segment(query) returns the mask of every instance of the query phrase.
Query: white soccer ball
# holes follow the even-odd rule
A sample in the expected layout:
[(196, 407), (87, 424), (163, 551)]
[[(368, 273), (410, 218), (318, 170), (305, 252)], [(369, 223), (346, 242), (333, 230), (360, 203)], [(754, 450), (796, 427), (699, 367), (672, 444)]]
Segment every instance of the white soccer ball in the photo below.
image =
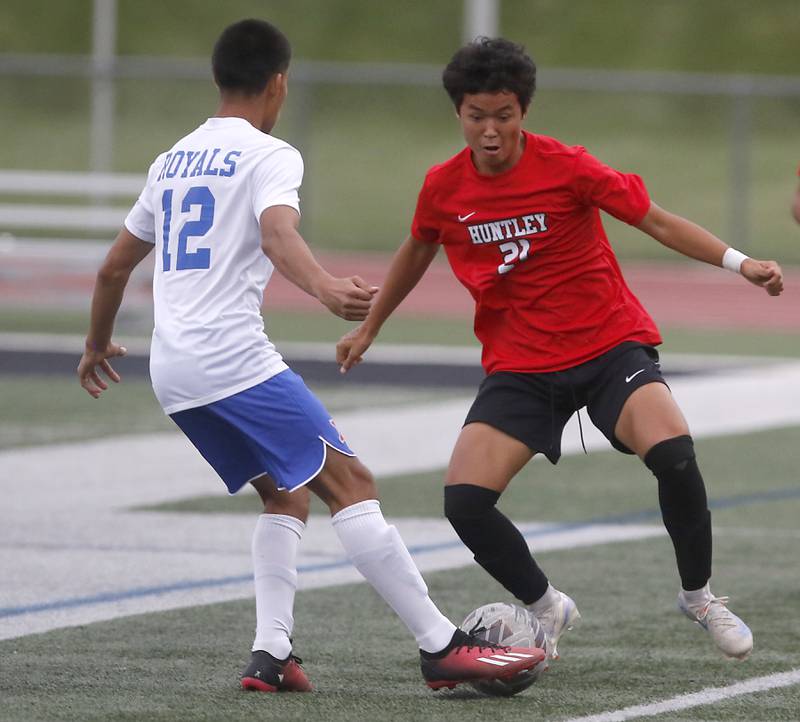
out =
[[(510, 603), (496, 602), (479, 607), (470, 613), (461, 625), (463, 630), (489, 642), (511, 647), (545, 648), (546, 633), (537, 618), (526, 609)], [(530, 670), (526, 670), (509, 679), (471, 682), (472, 686), (482, 693), (493, 696), (512, 696), (530, 687), (549, 666), (546, 658)]]

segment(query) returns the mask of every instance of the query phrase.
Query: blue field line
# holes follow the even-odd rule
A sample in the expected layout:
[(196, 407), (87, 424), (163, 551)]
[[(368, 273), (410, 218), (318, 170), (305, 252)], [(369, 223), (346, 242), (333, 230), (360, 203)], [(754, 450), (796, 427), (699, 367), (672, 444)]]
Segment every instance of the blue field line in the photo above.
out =
[[(252, 580), (252, 574), (211, 579), (193, 580), (156, 586), (138, 588), (15, 607), (0, 608), (0, 619), (22, 615), (116, 602), (151, 596), (157, 596), (179, 591), (216, 588), (245, 583)], [(574, 530), (600, 524), (632, 524), (660, 519), (660, 510), (648, 509), (636, 512), (598, 517), (582, 521), (539, 525), (534, 528), (519, 527), (525, 538), (530, 539), (553, 533)], [(800, 498), (800, 487), (720, 498), (709, 503), (710, 509), (726, 509), (760, 503)], [(419, 555), (463, 547), (461, 540), (425, 545), (409, 546), (409, 552), (413, 555)], [(350, 567), (351, 563), (346, 558), (336, 561), (298, 566), (298, 573), (325, 571)]]

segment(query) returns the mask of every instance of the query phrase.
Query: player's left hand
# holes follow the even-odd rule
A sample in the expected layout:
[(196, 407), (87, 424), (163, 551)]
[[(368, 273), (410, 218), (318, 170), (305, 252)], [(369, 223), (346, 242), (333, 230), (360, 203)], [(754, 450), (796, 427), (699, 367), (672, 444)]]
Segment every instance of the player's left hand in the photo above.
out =
[(102, 392), (107, 389), (108, 385), (99, 373), (100, 369), (113, 383), (118, 383), (121, 379), (118, 373), (113, 369), (108, 360), (110, 358), (126, 355), (127, 351), (125, 347), (109, 342), (108, 346), (104, 349), (97, 350), (88, 343), (77, 368), (77, 372), (81, 386), (94, 398), (98, 398)]
[(740, 271), (745, 278), (752, 283), (765, 289), (770, 296), (779, 296), (783, 290), (783, 275), (780, 266), (774, 261), (765, 261), (749, 258), (743, 261)]

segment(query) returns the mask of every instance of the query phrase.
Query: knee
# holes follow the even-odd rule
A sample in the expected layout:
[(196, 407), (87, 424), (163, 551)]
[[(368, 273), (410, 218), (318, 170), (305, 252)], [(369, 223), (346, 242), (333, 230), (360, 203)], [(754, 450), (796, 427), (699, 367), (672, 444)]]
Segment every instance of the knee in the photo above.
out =
[(267, 514), (276, 514), (290, 516), (296, 518), (305, 523), (308, 517), (310, 505), (310, 494), (306, 488), (301, 488), (291, 492), (282, 491), (264, 500), (264, 512)]
[(688, 435), (680, 435), (660, 442), (652, 446), (644, 456), (644, 462), (655, 476), (674, 470), (683, 471), (691, 461), (695, 459), (694, 445), (692, 437)]
[(678, 436), (656, 444), (648, 452), (644, 461), (657, 478), (659, 502), (663, 518), (668, 528), (704, 526), (710, 524), (710, 515), (704, 481), (696, 462), (693, 442), (690, 436)]
[(494, 490), (470, 484), (456, 484), (445, 486), (444, 495), (444, 513), (446, 518), (455, 526), (464, 521), (480, 518), (491, 512), (500, 496), (500, 494)]
[(349, 482), (348, 486), (352, 496), (358, 501), (362, 501), (377, 498), (377, 489), (373, 475), (366, 466), (357, 459), (354, 459), (350, 469)]
[(335, 458), (335, 464), (325, 467), (322, 473), (309, 484), (310, 489), (329, 507), (331, 514), (335, 514), (347, 507), (360, 502), (377, 498), (377, 490), (374, 479), (370, 471), (357, 459), (353, 457)]

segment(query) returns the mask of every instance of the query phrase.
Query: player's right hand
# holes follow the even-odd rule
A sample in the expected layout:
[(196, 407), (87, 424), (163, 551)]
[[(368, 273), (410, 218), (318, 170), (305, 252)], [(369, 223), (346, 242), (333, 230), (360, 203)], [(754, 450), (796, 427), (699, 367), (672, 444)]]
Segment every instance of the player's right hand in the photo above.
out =
[(373, 297), (379, 288), (368, 284), (358, 276), (352, 276), (347, 278), (331, 278), (318, 295), (319, 300), (336, 315), (347, 320), (360, 321), (365, 319), (370, 309)]
[(336, 346), (336, 356), (337, 362), (340, 366), (340, 373), (344, 374), (351, 368), (362, 361), (364, 352), (369, 348), (375, 336), (366, 329), (364, 324), (342, 336)]
[(81, 386), (94, 398), (98, 398), (102, 392), (109, 387), (100, 375), (98, 369), (102, 370), (105, 375), (115, 383), (119, 382), (121, 377), (112, 367), (107, 359), (126, 355), (127, 351), (125, 347), (110, 342), (105, 349), (97, 350), (91, 344), (87, 342), (83, 355), (77, 368), (77, 372)]

